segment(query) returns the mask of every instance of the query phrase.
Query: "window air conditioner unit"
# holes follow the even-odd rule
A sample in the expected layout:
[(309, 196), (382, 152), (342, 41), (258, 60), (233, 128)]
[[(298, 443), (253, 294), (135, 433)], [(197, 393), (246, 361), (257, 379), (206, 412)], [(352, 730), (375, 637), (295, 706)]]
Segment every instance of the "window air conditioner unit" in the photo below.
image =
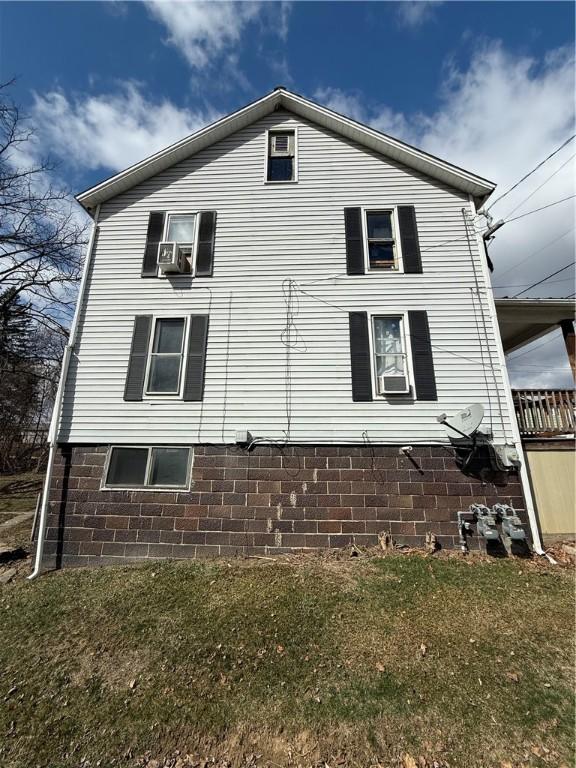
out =
[(159, 245), (157, 262), (161, 272), (164, 274), (169, 273), (182, 273), (185, 269), (185, 256), (182, 248), (175, 242), (161, 242)]
[(387, 394), (400, 394), (409, 392), (408, 382), (406, 376), (389, 376), (381, 375), (377, 377), (377, 384), (378, 394), (382, 395)]
[(270, 153), (271, 157), (291, 157), (294, 153), (293, 149), (294, 145), (294, 136), (291, 134), (271, 134), (271, 149)]

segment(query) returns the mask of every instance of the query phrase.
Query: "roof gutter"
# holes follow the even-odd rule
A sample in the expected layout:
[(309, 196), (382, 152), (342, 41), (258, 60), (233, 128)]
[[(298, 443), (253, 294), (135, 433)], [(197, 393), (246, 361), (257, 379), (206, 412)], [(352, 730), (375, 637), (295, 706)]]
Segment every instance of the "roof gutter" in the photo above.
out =
[(95, 214), (91, 234), (88, 245), (78, 297), (76, 308), (67, 344), (64, 351), (59, 382), (51, 419), (48, 435), (49, 452), (39, 517), (34, 566), (32, 573), (28, 576), (28, 580), (34, 580), (41, 572), (44, 549), (44, 543), (49, 505), (49, 499), (58, 434), (58, 428), (60, 420), (63, 400), (70, 361), (76, 341), (80, 315), (87, 286), (89, 269), (91, 264), (96, 236), (100, 206), (98, 205)]

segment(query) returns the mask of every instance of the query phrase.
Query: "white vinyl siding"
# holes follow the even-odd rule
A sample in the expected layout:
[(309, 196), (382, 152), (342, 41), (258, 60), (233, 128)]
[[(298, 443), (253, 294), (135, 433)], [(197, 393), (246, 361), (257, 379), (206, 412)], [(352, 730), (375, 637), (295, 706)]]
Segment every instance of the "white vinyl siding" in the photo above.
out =
[[(362, 442), (365, 430), (372, 442), (445, 441), (444, 429), (436, 420), (438, 413), (453, 413), (477, 401), (486, 407), (484, 426), (492, 428), (498, 441), (511, 434), (493, 321), (489, 312), (485, 273), (473, 231), (467, 240), (462, 209), (471, 214), (468, 196), (287, 113), (274, 113), (102, 205), (97, 246), (89, 278), (87, 303), (80, 317), (80, 339), (70, 365), (59, 440), (73, 442), (190, 444), (200, 442), (234, 442), (236, 429), (282, 440), (287, 426), (286, 404), (291, 402), (291, 441), (309, 443)], [(348, 312), (393, 313), (398, 311), (427, 310), (438, 391), (438, 402), (382, 399), (361, 403), (352, 402)], [(193, 313), (210, 315), (203, 402), (148, 398), (140, 402), (124, 402), (123, 395), (134, 317), (144, 313), (183, 316)], [(344, 208), (350, 206), (387, 210), (397, 205), (415, 205), (424, 274), (374, 271), (368, 275), (346, 276)], [(141, 279), (140, 274), (150, 210), (181, 211), (192, 208), (218, 211), (213, 278), (178, 277), (178, 281)], [(267, 130), (298, 129), (298, 184), (262, 184), (262, 159), (266, 154)], [(297, 282), (307, 294), (298, 293), (293, 324), (289, 385), (286, 373), (286, 346), (281, 342), (287, 319), (285, 300), (287, 277)]]

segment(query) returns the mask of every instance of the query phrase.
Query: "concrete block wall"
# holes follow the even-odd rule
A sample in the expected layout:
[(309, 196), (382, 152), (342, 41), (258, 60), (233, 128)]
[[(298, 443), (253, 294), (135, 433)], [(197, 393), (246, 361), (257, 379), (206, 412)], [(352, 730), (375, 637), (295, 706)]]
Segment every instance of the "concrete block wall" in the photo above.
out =
[[(410, 461), (396, 446), (257, 446), (249, 452), (235, 446), (194, 446), (191, 491), (100, 490), (108, 445), (60, 445), (55, 461), (46, 538), (44, 567), (119, 563), (145, 558), (182, 558), (283, 553), (302, 549), (377, 545), (379, 533), (388, 532), (399, 545), (423, 546), (427, 531), (436, 534), (442, 547), (458, 547), (456, 512), (474, 503), (511, 503), (525, 521), (523, 497), (518, 476), (512, 474), (506, 487), (497, 487), (466, 476), (458, 469), (450, 450), (439, 446), (414, 446)], [(482, 546), (473, 537), (471, 547)]]

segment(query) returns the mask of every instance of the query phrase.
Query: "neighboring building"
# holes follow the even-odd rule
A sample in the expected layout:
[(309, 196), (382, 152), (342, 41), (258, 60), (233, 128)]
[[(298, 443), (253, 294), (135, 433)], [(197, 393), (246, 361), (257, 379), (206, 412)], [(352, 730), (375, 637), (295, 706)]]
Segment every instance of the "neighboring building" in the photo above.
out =
[(476, 211), (495, 188), (493, 183), (321, 107), (282, 88), (81, 194), (78, 199), (96, 220), (75, 322), (64, 365), (61, 409), (57, 406), (52, 427), (53, 463), (43, 565), (122, 561), (126, 558), (284, 552), (293, 548), (375, 544), (381, 531), (406, 544), (420, 544), (431, 531), (445, 547), (458, 544), (456, 513), (474, 503), (508, 502), (525, 515), (520, 479), (515, 472), (481, 480), (460, 470), (438, 415), (452, 415), (473, 403), (482, 403), (495, 444), (520, 445)]
[[(576, 535), (576, 413), (576, 394), (574, 389), (545, 389), (538, 387), (512, 390), (513, 399), (531, 487), (534, 497), (540, 534), (545, 544), (550, 544), (563, 540), (573, 540)], [(537, 339), (543, 339), (542, 346), (547, 343), (546, 335), (561, 328), (573, 377), (576, 382), (576, 347), (574, 327), (575, 303), (573, 299), (538, 298), (496, 298), (496, 305), (503, 347), (506, 353), (515, 352)], [(542, 366), (542, 371), (533, 378), (538, 380), (546, 368)]]

